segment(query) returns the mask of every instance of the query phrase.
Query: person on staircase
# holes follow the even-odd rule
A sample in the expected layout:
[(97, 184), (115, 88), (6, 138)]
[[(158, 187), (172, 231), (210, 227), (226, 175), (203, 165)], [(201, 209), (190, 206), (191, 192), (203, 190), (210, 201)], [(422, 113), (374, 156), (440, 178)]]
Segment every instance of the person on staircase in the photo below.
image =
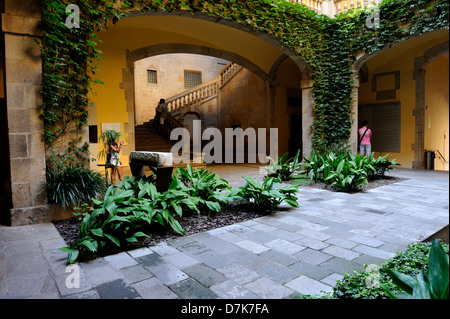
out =
[(164, 126), (168, 116), (168, 108), (166, 102), (165, 104), (165, 99), (161, 98), (157, 110), (159, 116), (159, 120), (158, 135), (164, 135)]

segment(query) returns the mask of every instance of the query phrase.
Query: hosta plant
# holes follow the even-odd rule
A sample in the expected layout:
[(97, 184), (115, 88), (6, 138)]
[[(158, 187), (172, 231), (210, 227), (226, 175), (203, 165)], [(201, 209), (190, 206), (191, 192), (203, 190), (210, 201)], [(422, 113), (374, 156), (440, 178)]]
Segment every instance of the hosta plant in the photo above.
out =
[(278, 187), (281, 182), (279, 179), (272, 177), (267, 177), (262, 183), (256, 179), (253, 179), (247, 175), (244, 179), (244, 186), (234, 189), (231, 196), (235, 199), (240, 199), (246, 201), (255, 205), (258, 210), (265, 212), (272, 213), (280, 204), (284, 202), (293, 207), (299, 207), (296, 194), (298, 191), (298, 186), (294, 185), (290, 185), (283, 187)]
[(231, 191), (231, 187), (225, 179), (220, 178), (218, 174), (212, 173), (212, 169), (204, 169), (202, 168), (194, 170), (188, 163), (186, 169), (181, 167), (176, 169), (176, 175), (173, 176), (172, 183), (172, 188), (177, 189), (186, 193), (193, 198), (197, 204), (206, 205), (211, 210), (217, 212), (221, 212), (220, 202), (229, 202), (233, 200), (232, 198), (226, 195), (223, 191)]
[(184, 232), (177, 218), (182, 216), (184, 210), (197, 210), (198, 201), (187, 193), (176, 189), (172, 185), (167, 192), (159, 193), (154, 184), (141, 180), (136, 183), (134, 177), (126, 177), (118, 189), (114, 186), (109, 186), (103, 201), (93, 200), (94, 206), (89, 208), (83, 215), (79, 229), (79, 235), (72, 247), (65, 247), (61, 250), (68, 252), (68, 263), (74, 263), (80, 255), (86, 259), (94, 258), (105, 250), (120, 249), (124, 243), (137, 241), (141, 237), (149, 237), (146, 231), (150, 225), (155, 224), (170, 228), (177, 233), (183, 236)]
[(301, 166), (299, 159), (300, 151), (299, 149), (296, 154), (293, 158), (288, 158), (288, 153), (283, 154), (281, 157), (277, 157), (275, 160), (268, 156), (270, 163), (266, 168), (268, 173), (267, 177), (273, 177), (278, 178), (284, 181), (291, 179), (293, 175), (296, 171), (300, 170)]

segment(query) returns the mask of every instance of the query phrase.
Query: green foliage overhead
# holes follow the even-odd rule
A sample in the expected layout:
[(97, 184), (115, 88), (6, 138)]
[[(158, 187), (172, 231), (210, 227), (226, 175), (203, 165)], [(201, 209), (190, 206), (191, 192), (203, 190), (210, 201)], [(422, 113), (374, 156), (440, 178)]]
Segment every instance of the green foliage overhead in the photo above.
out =
[[(313, 147), (319, 151), (338, 145), (348, 144), (352, 123), (352, 93), (356, 75), (352, 68), (358, 52), (371, 53), (382, 49), (391, 44), (438, 29), (448, 29), (449, 5), (447, 0), (384, 0), (380, 6), (380, 26), (374, 29), (368, 28), (365, 23), (373, 9), (352, 9), (333, 18), (318, 14), (305, 6), (283, 0), (249, 0), (245, 1), (225, 0), (128, 0), (118, 2), (111, 0), (43, 0), (41, 5), (44, 34), (42, 41), (43, 75), (43, 96), (42, 113), (45, 129), (44, 139), (48, 149), (72, 128), (78, 130), (87, 123), (88, 107), (87, 93), (93, 91), (93, 84), (101, 82), (94, 79), (98, 62), (102, 54), (97, 48), (97, 31), (102, 30), (109, 20), (116, 22), (130, 10), (139, 10), (144, 13), (159, 12), (171, 13), (183, 10), (195, 14), (199, 13), (232, 21), (252, 30), (269, 34), (285, 46), (290, 48), (312, 68), (312, 74), (314, 103), (313, 108), (312, 139)], [(65, 9), (70, 2), (80, 7), (80, 28), (67, 28), (65, 24), (67, 16)]]

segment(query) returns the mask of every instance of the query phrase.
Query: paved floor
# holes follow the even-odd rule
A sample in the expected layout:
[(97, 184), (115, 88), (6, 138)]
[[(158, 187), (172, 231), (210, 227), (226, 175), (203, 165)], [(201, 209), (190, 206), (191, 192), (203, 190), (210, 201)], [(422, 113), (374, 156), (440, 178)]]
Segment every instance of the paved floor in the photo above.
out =
[[(122, 253), (66, 268), (66, 254), (57, 250), (66, 244), (52, 224), (43, 224), (19, 227), (0, 227), (0, 298), (26, 298), (57, 299), (88, 298), (96, 299), (119, 298), (170, 299), (225, 299), (294, 298), (300, 294), (312, 294), (329, 291), (342, 274), (362, 269), (364, 264), (381, 264), (385, 258), (393, 256), (399, 250), (404, 250), (408, 243), (424, 239), (449, 224), (449, 172), (440, 172), (397, 169), (389, 175), (409, 178), (408, 180), (355, 194), (349, 194), (310, 188), (301, 188), (299, 195), (300, 208), (294, 209), (284, 207), (276, 214), (194, 235), (183, 237), (151, 247)], [(236, 166), (225, 166), (216, 167), (215, 172), (230, 181), (233, 186), (242, 185), (242, 175), (260, 176), (258, 167), (246, 165)]]

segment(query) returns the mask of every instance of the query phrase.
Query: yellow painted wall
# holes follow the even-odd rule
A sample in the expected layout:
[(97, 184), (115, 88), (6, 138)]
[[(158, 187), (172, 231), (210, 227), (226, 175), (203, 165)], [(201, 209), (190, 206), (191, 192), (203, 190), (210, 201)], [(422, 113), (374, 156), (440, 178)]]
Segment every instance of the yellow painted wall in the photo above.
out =
[[(444, 30), (431, 33), (399, 44), (378, 54), (371, 58), (366, 62), (369, 70), (369, 81), (366, 83), (360, 83), (358, 94), (359, 99), (358, 104), (363, 105), (393, 102), (401, 102), (401, 151), (398, 153), (390, 153), (392, 159), (396, 159), (402, 167), (411, 168), (414, 160), (414, 153), (411, 146), (415, 143), (415, 118), (413, 115), (413, 111), (416, 101), (416, 82), (413, 78), (414, 64), (414, 59), (423, 55), (424, 51), (448, 39), (448, 30)], [(396, 90), (396, 98), (387, 100), (376, 100), (376, 92), (372, 92), (372, 84), (373, 74), (400, 71), (400, 88)], [(380, 85), (389, 86), (388, 79)], [(447, 98), (448, 102), (448, 73), (447, 74)], [(446, 66), (438, 66), (438, 68), (445, 67), (448, 71), (448, 61)], [(448, 103), (447, 104), (447, 115), (448, 113)], [(446, 116), (448, 128), (448, 115), (447, 118)]]
[[(448, 53), (430, 62), (426, 67), (425, 84), (425, 149), (436, 151), (435, 170), (449, 170), (449, 156), (449, 81), (449, 55)], [(437, 149), (442, 154), (446, 161), (437, 153)]]

